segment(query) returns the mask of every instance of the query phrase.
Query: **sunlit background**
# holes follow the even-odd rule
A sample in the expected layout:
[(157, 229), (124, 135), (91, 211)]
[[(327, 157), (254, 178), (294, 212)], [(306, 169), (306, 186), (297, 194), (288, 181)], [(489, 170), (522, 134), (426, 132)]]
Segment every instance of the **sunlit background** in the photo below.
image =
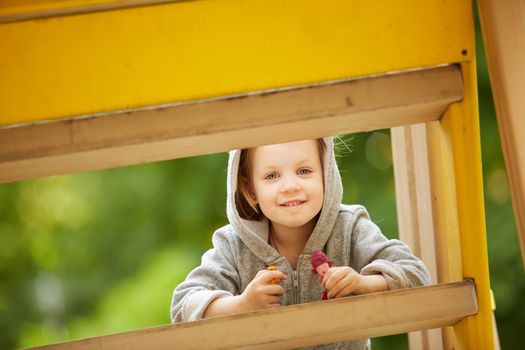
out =
[[(199, 264), (201, 254), (212, 245), (210, 239), (215, 229), (227, 223), (225, 212), (226, 190), (226, 153), (108, 170), (0, 185), (0, 349), (27, 347), (155, 326), (169, 323), (169, 310), (172, 291), (191, 269)], [(480, 34), (478, 29), (478, 70), (485, 199), (491, 282), (496, 301), (496, 315), (501, 344), (504, 349), (524, 349), (525, 310), (522, 299), (525, 294), (525, 275), (522, 265), (506, 175)], [(367, 207), (373, 219), (388, 237), (397, 237), (397, 228), (390, 137), (388, 130), (352, 135), (344, 138), (351, 151), (346, 151), (339, 161), (345, 190), (344, 203), (361, 203)], [(407, 349), (406, 334), (372, 340), (375, 349)]]

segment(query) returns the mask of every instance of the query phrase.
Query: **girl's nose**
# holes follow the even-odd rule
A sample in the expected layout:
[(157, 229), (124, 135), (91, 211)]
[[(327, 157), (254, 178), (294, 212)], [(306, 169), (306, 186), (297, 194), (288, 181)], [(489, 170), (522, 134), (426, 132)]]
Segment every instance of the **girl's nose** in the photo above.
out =
[(281, 192), (284, 193), (291, 193), (299, 191), (301, 189), (301, 185), (296, 181), (289, 179), (283, 184), (283, 185), (281, 188)]

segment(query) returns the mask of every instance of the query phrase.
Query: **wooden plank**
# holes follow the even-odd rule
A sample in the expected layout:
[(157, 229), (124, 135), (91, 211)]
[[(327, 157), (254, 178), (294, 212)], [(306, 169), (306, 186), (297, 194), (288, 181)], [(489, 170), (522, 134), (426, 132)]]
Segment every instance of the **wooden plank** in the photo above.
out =
[(438, 283), (444, 283), (463, 280), (463, 273), (461, 251), (461, 242), (456, 194), (457, 194), (455, 174), (453, 144), (452, 139), (442, 129), (440, 122), (431, 122), (426, 124), (429, 168), (432, 196), (432, 205), (434, 225), (435, 239), (437, 279)]
[(453, 1), (430, 0), (415, 2), (411, 0), (377, 1), (315, 0), (214, 0), (210, 1), (181, 1), (108, 11), (0, 24), (0, 125), (11, 125), (21, 123), (73, 117), (244, 93), (411, 69), (461, 62), (473, 58), (474, 46), (469, 39), (474, 29), (464, 23), (473, 15), (469, 0)]
[(409, 126), (399, 127), (391, 129), (394, 175), (396, 187), (396, 199), (399, 235), (401, 239), (409, 245), (415, 254), (423, 260), (430, 273), (431, 278), (434, 283), (438, 283), (435, 253), (434, 236), (434, 223), (432, 209), (432, 190), (430, 186), (429, 149), (427, 142), (426, 124), (415, 124)]
[(133, 332), (104, 336), (61, 344), (46, 346), (36, 349), (76, 349), (83, 350), (124, 349), (128, 350), (149, 348), (162, 349), (171, 349), (175, 347), (183, 349), (283, 349), (359, 339), (423, 329), (452, 325), (464, 318), (477, 312), (476, 295), (473, 282), (469, 280), (448, 284), (393, 291), (285, 307), (269, 310), (167, 326)]
[[(461, 280), (463, 276), (458, 211), (457, 206), (453, 143), (451, 137), (444, 132), (439, 122), (432, 122), (424, 124), (393, 128), (392, 135), (396, 197), (400, 237), (425, 261), (434, 282), (443, 283)], [(409, 334), (410, 349), (443, 348), (448, 350), (455, 348), (454, 331), (450, 327), (441, 330), (441, 343), (437, 334)]]
[[(397, 210), (399, 238), (408, 244), (416, 256), (421, 257), (429, 271), (433, 283), (439, 283), (437, 276), (436, 248), (434, 243), (435, 227), (433, 216), (433, 203), (432, 198), (433, 192), (431, 186), (429, 160), (429, 148), (425, 123), (393, 128), (391, 132)], [(409, 333), (409, 344), (411, 350), (443, 350), (442, 329), (433, 329)]]
[[(461, 251), (461, 242), (457, 204), (453, 146), (451, 138), (442, 130), (439, 122), (431, 122), (426, 124), (426, 132), (428, 152), (429, 171), (431, 184), (433, 218), (435, 237), (437, 281), (443, 283), (458, 281), (463, 278), (463, 273)], [(442, 329), (443, 349), (448, 350), (456, 349), (454, 330), (450, 327)]]
[(65, 173), (83, 171), (224, 151), (234, 148), (250, 147), (265, 144), (352, 132), (377, 129), (400, 125), (436, 120), (443, 114), (449, 104), (462, 98), (462, 83), (458, 66), (445, 66), (435, 68), (294, 88), (219, 99), (160, 106), (154, 109), (130, 111), (117, 114), (67, 120), (55, 122), (0, 128), (0, 182), (6, 182)]
[(501, 1), (485, 0), (478, 0), (478, 6), (494, 101), (508, 177), (510, 185), (515, 218), (522, 255), (523, 264), (525, 268), (525, 150), (522, 133), (525, 128), (525, 100), (524, 96), (525, 86), (525, 32), (525, 2), (518, 0), (505, 0)]

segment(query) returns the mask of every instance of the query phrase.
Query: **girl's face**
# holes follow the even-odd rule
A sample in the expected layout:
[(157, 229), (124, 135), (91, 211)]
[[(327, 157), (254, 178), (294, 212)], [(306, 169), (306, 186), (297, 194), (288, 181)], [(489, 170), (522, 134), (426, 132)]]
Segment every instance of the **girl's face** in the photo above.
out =
[(322, 208), (324, 192), (323, 179), (323, 173), (319, 153), (317, 140), (306, 140), (295, 142), (257, 147), (254, 151), (251, 161), (253, 186), (255, 199), (264, 215), (269, 219), (276, 228), (280, 226), (288, 228), (300, 228), (313, 220)]

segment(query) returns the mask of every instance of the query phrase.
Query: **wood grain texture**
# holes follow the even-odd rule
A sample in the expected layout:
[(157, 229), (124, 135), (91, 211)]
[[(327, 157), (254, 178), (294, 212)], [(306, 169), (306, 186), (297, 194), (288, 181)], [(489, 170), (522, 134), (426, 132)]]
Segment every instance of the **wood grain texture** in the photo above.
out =
[[(427, 135), (426, 124), (417, 124), (408, 126), (392, 128), (391, 132), (396, 198), (399, 238), (410, 246), (415, 255), (421, 258), (429, 271), (433, 283), (439, 283), (437, 275), (437, 260), (435, 242), (435, 229), (432, 197), (436, 195), (435, 190), (431, 186), (431, 179), (429, 159), (430, 149)], [(409, 340), (410, 350), (443, 350), (443, 338), (441, 329), (434, 329), (409, 333)]]
[(153, 348), (160, 350), (177, 348), (188, 349), (285, 349), (399, 333), (420, 329), (425, 329), (453, 325), (461, 319), (477, 312), (476, 296), (473, 282), (468, 280), (455, 283), (386, 292), (326, 301), (283, 307), (275, 309), (155, 328), (41, 347), (35, 349), (63, 350), (70, 349), (87, 350), (118, 349), (127, 350)]
[(523, 264), (525, 268), (525, 148), (523, 144), (522, 134), (525, 129), (525, 39), (525, 2), (520, 0), (478, 0), (478, 6), (494, 101), (507, 173), (509, 180), (516, 223), (521, 249)]
[(178, 104), (92, 117), (0, 128), (0, 183), (52, 175), (91, 170), (211, 153), (280, 142), (405, 125), (439, 119), (449, 104), (462, 98), (461, 74), (455, 65), (436, 68), (300, 87), (289, 89), (261, 92), (240, 96)]

